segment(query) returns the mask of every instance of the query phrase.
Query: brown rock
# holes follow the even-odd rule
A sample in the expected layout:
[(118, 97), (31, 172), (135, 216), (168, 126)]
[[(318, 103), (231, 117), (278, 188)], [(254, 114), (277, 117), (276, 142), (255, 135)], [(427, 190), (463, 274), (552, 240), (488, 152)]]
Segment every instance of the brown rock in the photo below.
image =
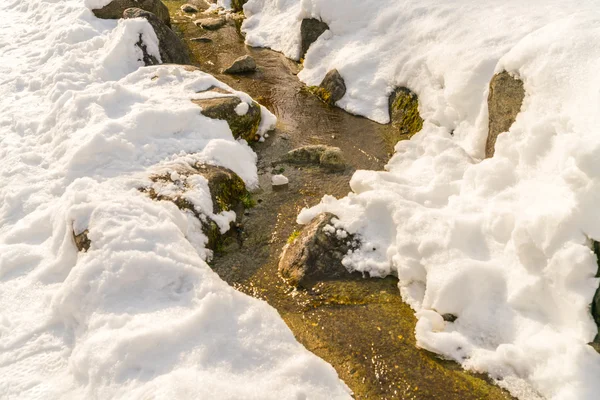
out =
[(87, 252), (91, 246), (91, 242), (88, 237), (89, 231), (87, 229), (82, 232), (78, 234), (73, 233), (73, 237), (76, 245), (79, 251)]
[(301, 24), (301, 51), (300, 58), (304, 58), (311, 44), (315, 42), (323, 33), (329, 29), (327, 24), (317, 19), (304, 19)]
[(167, 26), (170, 27), (170, 17), (168, 8), (159, 0), (113, 0), (111, 3), (99, 9), (92, 10), (96, 17), (104, 19), (118, 19), (123, 18), (123, 12), (129, 8), (138, 8), (152, 13)]
[(317, 217), (295, 237), (291, 237), (289, 242), (284, 248), (279, 264), (279, 272), (291, 285), (309, 288), (319, 281), (337, 279), (349, 277), (350, 273), (346, 269), (341, 262), (348, 251), (357, 247), (356, 239), (350, 233), (344, 238), (339, 238), (336, 233), (324, 228), (329, 225), (333, 226), (332, 221), (335, 216), (329, 213), (323, 213)]
[(213, 18), (204, 18), (194, 21), (194, 25), (195, 24), (200, 27), (207, 30), (216, 30), (220, 28), (225, 25), (226, 21), (226, 19), (222, 17), (215, 17)]
[(515, 121), (517, 116), (520, 111), (525, 95), (524, 85), (522, 81), (511, 76), (508, 72), (505, 71), (494, 76), (490, 83), (488, 100), (489, 122), (489, 131), (486, 146), (486, 158), (493, 157), (495, 150), (495, 145), (498, 135), (504, 132), (507, 132)]

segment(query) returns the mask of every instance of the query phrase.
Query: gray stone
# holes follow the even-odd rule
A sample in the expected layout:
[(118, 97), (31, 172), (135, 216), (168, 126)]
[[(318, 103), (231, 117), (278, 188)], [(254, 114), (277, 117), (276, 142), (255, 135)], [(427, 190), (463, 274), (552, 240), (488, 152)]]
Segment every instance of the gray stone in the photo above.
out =
[(199, 9), (195, 6), (191, 4), (188, 3), (181, 6), (181, 10), (186, 13), (198, 13), (199, 11)]
[(337, 70), (335, 69), (328, 72), (319, 86), (329, 94), (329, 98), (328, 103), (333, 104), (342, 99), (346, 92), (346, 88), (344, 80)]
[(337, 147), (322, 145), (308, 145), (292, 150), (282, 157), (282, 161), (291, 164), (316, 164), (328, 169), (337, 171), (345, 169), (346, 163), (341, 150)]
[(222, 17), (212, 17), (208, 18), (204, 18), (194, 21), (195, 24), (200, 27), (207, 30), (216, 30), (220, 28), (225, 25), (226, 21), (226, 19)]
[(324, 228), (328, 225), (332, 226), (332, 219), (336, 217), (328, 212), (318, 216), (295, 237), (291, 237), (290, 242), (284, 248), (279, 264), (279, 272), (290, 285), (309, 288), (319, 281), (337, 279), (349, 277), (350, 273), (346, 269), (341, 262), (349, 250), (357, 248), (358, 244), (354, 237), (348, 234), (345, 238), (339, 238), (336, 233)]
[(329, 29), (327, 24), (317, 19), (304, 19), (301, 24), (301, 50), (300, 57), (304, 58), (311, 44), (315, 42), (323, 33)]
[(238, 115), (235, 109), (242, 101), (236, 96), (227, 96), (205, 99), (199, 99), (191, 100), (202, 108), (201, 113), (210, 118), (226, 120), (235, 138), (242, 138), (249, 142), (257, 140), (257, 134), (261, 119), (261, 110), (259, 105), (255, 102), (249, 107), (248, 112), (244, 115)]
[[(159, 41), (159, 52), (163, 63), (187, 64), (191, 63), (187, 48), (178, 36), (155, 15), (153, 13), (137, 8), (128, 8), (123, 13), (123, 18), (127, 19), (132, 18), (143, 18), (147, 20), (154, 30)], [(148, 54), (142, 37), (140, 34), (140, 40), (137, 45), (142, 49), (144, 65), (153, 65), (158, 64), (156, 58)]]
[(114, 0), (107, 5), (99, 9), (94, 9), (92, 11), (96, 17), (104, 19), (118, 19), (123, 18), (124, 11), (129, 8), (138, 8), (152, 13), (167, 26), (170, 27), (170, 17), (168, 8), (159, 0)]
[(524, 85), (522, 81), (511, 76), (508, 72), (505, 71), (494, 76), (490, 83), (488, 101), (489, 123), (489, 130), (486, 145), (486, 158), (493, 157), (495, 150), (495, 145), (498, 135), (504, 132), (507, 132), (515, 121), (517, 116), (520, 111), (525, 95)]
[(243, 56), (238, 58), (233, 62), (231, 66), (223, 70), (223, 73), (232, 74), (239, 74), (253, 72), (256, 70), (256, 64), (255, 59), (248, 55)]

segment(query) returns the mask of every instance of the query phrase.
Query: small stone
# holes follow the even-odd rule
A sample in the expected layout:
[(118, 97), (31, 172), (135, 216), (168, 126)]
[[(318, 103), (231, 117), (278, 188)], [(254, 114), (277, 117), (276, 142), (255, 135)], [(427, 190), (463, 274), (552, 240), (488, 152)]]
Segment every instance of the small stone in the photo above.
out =
[(87, 252), (91, 246), (91, 242), (89, 238), (88, 239), (89, 230), (87, 229), (82, 232), (78, 234), (73, 233), (73, 237), (76, 245), (79, 251)]
[(346, 86), (344, 80), (337, 70), (335, 69), (328, 72), (321, 83), (320, 87), (324, 89), (331, 94), (330, 103), (334, 104), (343, 98), (346, 92)]
[(226, 21), (226, 19), (221, 17), (216, 17), (214, 18), (205, 18), (194, 21), (194, 25), (195, 24), (200, 27), (207, 30), (216, 30), (220, 28), (225, 25)]
[(199, 11), (200, 10), (196, 7), (190, 4), (185, 4), (181, 6), (181, 10), (186, 13), (198, 13)]
[(213, 41), (211, 38), (205, 37), (196, 37), (194, 38), (190, 38), (189, 40), (193, 42), (208, 43), (212, 42)]
[(456, 321), (458, 317), (456, 315), (448, 313), (442, 315), (443, 320), (447, 322), (454, 322)]
[(237, 74), (253, 72), (256, 70), (256, 63), (253, 57), (249, 56), (250, 55), (246, 55), (236, 59), (232, 64), (232, 65), (224, 70), (223, 73), (232, 74)]
[(345, 169), (346, 163), (341, 149), (332, 146), (320, 145), (308, 145), (292, 150), (282, 157), (282, 161), (291, 164), (316, 164), (328, 169), (337, 171)]

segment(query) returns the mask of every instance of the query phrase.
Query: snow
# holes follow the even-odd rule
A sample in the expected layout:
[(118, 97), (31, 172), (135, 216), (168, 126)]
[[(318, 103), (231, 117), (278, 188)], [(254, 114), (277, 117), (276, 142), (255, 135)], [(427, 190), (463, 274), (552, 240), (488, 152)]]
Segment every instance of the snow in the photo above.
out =
[[(0, 3), (3, 24), (0, 30), (0, 95), (0, 339), (0, 399), (62, 398), (177, 399), (215, 398), (224, 399), (345, 399), (351, 396), (333, 368), (300, 346), (275, 310), (263, 302), (237, 292), (220, 279), (205, 262), (210, 255), (198, 218), (167, 201), (154, 201), (138, 189), (152, 187), (161, 193), (184, 196), (200, 212), (214, 219), (223, 230), (235, 216), (231, 211), (213, 215), (206, 179), (184, 172), (197, 162), (226, 166), (239, 174), (249, 187), (257, 186), (256, 155), (244, 141), (235, 141), (226, 122), (204, 117), (190, 100), (207, 94), (196, 93), (215, 86), (233, 93), (245, 102), (252, 101), (248, 95), (237, 92), (207, 74), (173, 65), (141, 67), (135, 45), (141, 33), (151, 52), (157, 51), (157, 40), (148, 23), (142, 20), (99, 21), (80, 0), (12, 0)], [(78, 252), (72, 236), (86, 231), (92, 246), (85, 252)], [(262, 135), (274, 123), (275, 117), (263, 108)], [(168, 176), (174, 182), (151, 181), (155, 175)]]
[(249, 110), (249, 104), (245, 102), (242, 102), (236, 106), (235, 111), (238, 114), (236, 115), (242, 116), (246, 115)]
[(289, 183), (289, 179), (286, 176), (282, 175), (273, 175), (271, 181), (272, 179), (272, 185), (275, 186), (279, 186), (286, 185)]
[[(590, 314), (590, 304), (598, 286), (596, 257), (590, 248), (592, 240), (600, 240), (600, 215), (596, 210), (600, 197), (600, 74), (600, 11), (597, 1), (509, 1), (490, 3), (468, 0), (445, 1), (347, 0), (249, 0), (245, 9), (249, 17), (243, 25), (248, 44), (270, 47), (298, 59), (300, 19), (307, 17), (322, 18), (331, 28), (309, 48), (299, 78), (309, 85), (318, 84), (328, 70), (336, 68), (346, 80), (347, 95), (336, 105), (383, 123), (388, 121), (387, 98), (395, 87), (406, 86), (418, 94), (420, 112), (425, 121), (423, 130), (409, 141), (400, 142), (384, 171), (357, 171), (350, 182), (352, 193), (340, 200), (327, 195), (318, 206), (301, 211), (297, 222), (307, 223), (320, 212), (332, 212), (340, 218), (335, 227), (360, 236), (363, 246), (345, 257), (344, 266), (376, 276), (397, 275), (402, 298), (415, 309), (418, 321), (415, 331), (418, 345), (458, 362), (466, 369), (486, 373), (521, 399), (597, 399), (600, 392), (600, 355), (587, 345), (598, 332)], [(493, 74), (505, 70), (524, 81), (526, 95), (521, 112), (509, 132), (499, 135), (494, 158), (483, 160), (488, 118), (487, 102), (488, 86)], [(442, 314), (457, 315), (456, 322), (444, 322)]]

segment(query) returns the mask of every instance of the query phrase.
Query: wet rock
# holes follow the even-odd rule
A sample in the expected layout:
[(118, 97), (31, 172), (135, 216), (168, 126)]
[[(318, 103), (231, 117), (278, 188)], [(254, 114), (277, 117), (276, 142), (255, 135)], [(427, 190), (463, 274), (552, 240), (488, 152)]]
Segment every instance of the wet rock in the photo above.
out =
[(87, 252), (91, 246), (91, 242), (89, 238), (88, 239), (89, 230), (88, 231), (87, 229), (77, 235), (73, 230), (73, 236), (76, 246), (79, 251)]
[(216, 30), (220, 28), (225, 25), (226, 21), (226, 19), (222, 17), (212, 17), (210, 18), (205, 18), (194, 21), (194, 25), (195, 24), (200, 27), (207, 30)]
[(181, 10), (186, 13), (198, 13), (199, 11), (199, 9), (195, 6), (191, 4), (188, 3), (181, 6)]
[(504, 132), (507, 132), (515, 121), (517, 116), (520, 111), (525, 95), (524, 85), (522, 81), (511, 76), (507, 71), (494, 75), (490, 83), (488, 99), (489, 125), (489, 130), (485, 152), (486, 158), (493, 157), (495, 150), (495, 145), (498, 135)]
[[(137, 8), (128, 8), (123, 13), (123, 18), (127, 19), (132, 18), (143, 18), (147, 20), (153, 28), (159, 41), (159, 51), (161, 59), (163, 63), (189, 64), (191, 63), (187, 48), (178, 36), (153, 13)], [(142, 49), (144, 65), (154, 65), (158, 63), (155, 57), (148, 54), (146, 47), (140, 34), (140, 39), (137, 45)]]
[(294, 234), (284, 248), (279, 264), (279, 272), (291, 285), (309, 288), (319, 281), (338, 279), (351, 276), (342, 264), (341, 261), (348, 251), (358, 246), (354, 237), (345, 231), (337, 230), (333, 227), (332, 220), (335, 216), (329, 213), (323, 213), (317, 217), (298, 234)]
[(213, 204), (213, 213), (219, 213), (223, 211), (234, 210), (239, 216), (244, 212), (244, 200), (248, 193), (242, 179), (232, 171), (224, 167), (217, 166), (206, 164), (197, 164), (195, 167), (198, 173), (207, 179)]
[(301, 24), (301, 51), (300, 58), (304, 58), (311, 44), (315, 42), (323, 33), (329, 29), (328, 25), (320, 20), (310, 18), (312, 19), (304, 19)]
[(243, 11), (243, 5), (249, 1), (247, 0), (233, 0), (231, 1), (231, 5), (232, 9), (236, 12), (239, 12)]
[[(592, 301), (591, 308), (590, 308), (592, 316), (597, 326), (598, 326), (599, 332), (596, 336), (593, 343), (595, 343), (594, 348), (600, 348), (600, 286), (596, 291)], [(598, 268), (596, 274), (596, 278), (600, 277), (600, 243), (594, 240), (592, 243), (592, 249), (596, 257)]]
[(320, 145), (310, 145), (292, 150), (282, 157), (282, 161), (291, 164), (315, 164), (331, 170), (338, 171), (346, 168), (346, 163), (341, 149), (332, 146)]
[(319, 87), (310, 87), (309, 90), (320, 98), (321, 100), (330, 105), (335, 105), (336, 102), (342, 99), (346, 92), (346, 88), (344, 80), (337, 70), (335, 69), (328, 72), (321, 83)]
[(210, 118), (226, 120), (235, 138), (242, 138), (249, 142), (257, 140), (257, 134), (261, 119), (261, 111), (260, 106), (256, 103), (251, 104), (248, 110), (244, 115), (240, 115), (236, 112), (236, 108), (242, 101), (236, 95), (206, 99), (201, 99), (191, 100), (202, 108), (202, 114)]
[(399, 140), (408, 139), (421, 130), (423, 126), (423, 120), (419, 114), (418, 103), (418, 96), (409, 89), (404, 87), (400, 87), (395, 90), (389, 98), (389, 107), (390, 119), (393, 129), (391, 137), (386, 138), (392, 148)]
[(209, 43), (212, 42), (212, 39), (207, 37), (194, 37), (196, 38), (191, 38), (188, 40), (195, 42), (205, 43)]
[(152, 13), (164, 24), (169, 27), (171, 26), (169, 12), (168, 8), (159, 0), (114, 0), (107, 5), (99, 9), (94, 9), (92, 11), (96, 17), (104, 19), (118, 19), (123, 18), (124, 11), (129, 8), (137, 8)]
[(256, 63), (253, 57), (247, 55), (238, 58), (233, 62), (231, 66), (223, 70), (223, 73), (232, 74), (239, 74), (253, 72), (256, 70)]

